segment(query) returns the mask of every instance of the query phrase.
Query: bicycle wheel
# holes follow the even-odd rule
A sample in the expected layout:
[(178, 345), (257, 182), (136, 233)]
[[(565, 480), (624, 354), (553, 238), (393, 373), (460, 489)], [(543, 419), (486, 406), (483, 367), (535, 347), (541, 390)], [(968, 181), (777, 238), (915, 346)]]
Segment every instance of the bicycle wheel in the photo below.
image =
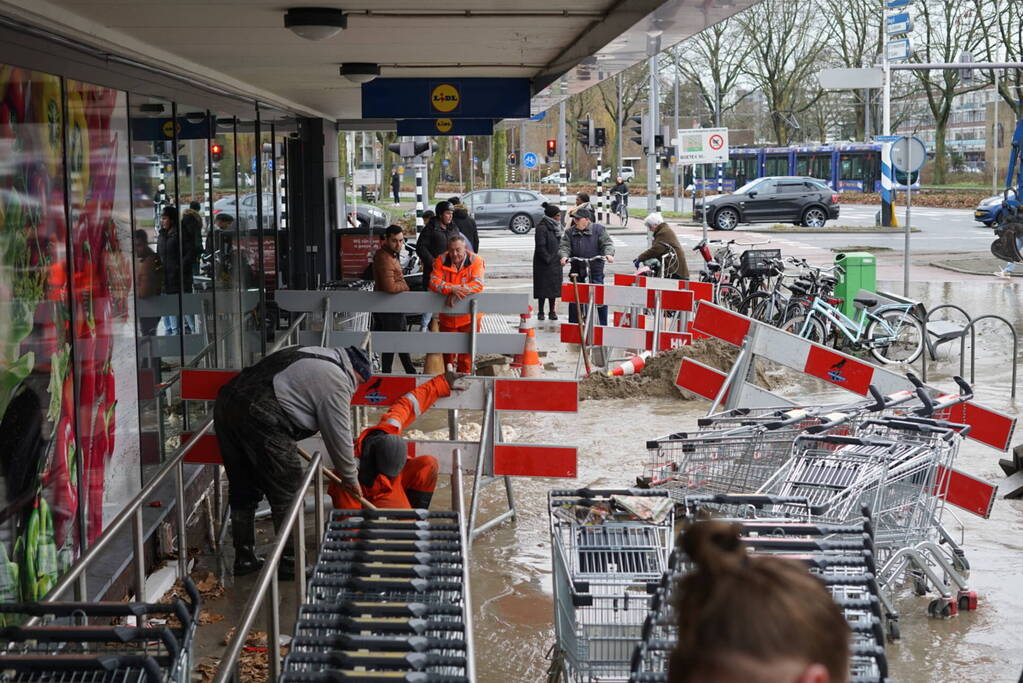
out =
[(808, 297), (792, 297), (787, 302), (781, 316), (778, 326), (782, 326), (789, 320), (797, 316), (805, 315), (810, 309), (812, 305), (812, 300)]
[(715, 291), (715, 303), (724, 307), (730, 310), (738, 312), (743, 298), (741, 293), (737, 288), (730, 284), (720, 284)]
[(872, 318), (866, 329), (866, 337), (870, 352), (878, 361), (885, 364), (904, 363), (911, 363), (917, 359), (923, 350), (925, 333), (922, 323), (907, 311), (888, 310)]
[(814, 317), (809, 318), (803, 314), (790, 319), (783, 324), (781, 328), (783, 331), (800, 336), (811, 341), (822, 345), (826, 344), (827, 334), (826, 330), (823, 324)]
[(764, 322), (768, 322), (765, 318), (768, 312), (770, 296), (768, 293), (761, 291), (754, 291), (747, 295), (740, 303), (739, 312), (758, 321)]

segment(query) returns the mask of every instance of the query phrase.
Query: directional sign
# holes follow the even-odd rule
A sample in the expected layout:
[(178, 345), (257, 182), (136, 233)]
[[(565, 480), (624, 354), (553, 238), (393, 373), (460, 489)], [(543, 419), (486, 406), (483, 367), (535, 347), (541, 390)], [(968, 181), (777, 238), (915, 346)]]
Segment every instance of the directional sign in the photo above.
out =
[(910, 0), (886, 0), (886, 8), (891, 9), (906, 7), (910, 4)]
[(467, 118), (482, 119), (528, 118), (530, 105), (530, 80), (526, 78), (464, 78), (442, 79), (420, 78), (378, 78), (362, 85), (362, 118), (420, 118), (443, 119)]
[(728, 128), (701, 128), (699, 129), (679, 129), (678, 134), (678, 164), (693, 164), (723, 162), (728, 161)]
[(879, 68), (832, 68), (820, 70), (817, 75), (821, 87), (825, 89), (849, 89), (880, 88), (883, 84), (883, 70)]
[(886, 17), (886, 33), (890, 36), (902, 35), (908, 33), (912, 30), (912, 22), (908, 11), (895, 14), (891, 14)]
[(543, 111), (530, 117), (530, 121), (538, 122), (544, 120), (547, 112)]
[(886, 56), (889, 61), (900, 61), (908, 59), (911, 54), (911, 48), (909, 39), (902, 39), (887, 43), (886, 48)]
[(536, 167), (538, 163), (538, 159), (536, 154), (532, 153), (526, 153), (523, 157), (523, 164), (526, 168), (531, 169)]

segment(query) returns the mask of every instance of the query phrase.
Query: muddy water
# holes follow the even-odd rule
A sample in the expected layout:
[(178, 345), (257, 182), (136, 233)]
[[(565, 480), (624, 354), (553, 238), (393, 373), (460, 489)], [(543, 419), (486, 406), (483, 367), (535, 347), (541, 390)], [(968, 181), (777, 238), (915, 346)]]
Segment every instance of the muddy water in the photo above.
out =
[[(504, 422), (514, 428), (522, 442), (575, 444), (580, 449), (579, 472), (576, 480), (517, 479), (514, 486), (519, 519), (483, 534), (474, 544), (473, 575), (479, 678), (480, 682), (544, 681), (548, 664), (547, 653), (554, 640), (550, 550), (546, 497), (549, 488), (626, 485), (642, 472), (645, 440), (693, 426), (707, 404), (662, 398), (635, 398), (583, 402), (577, 415), (535, 414), (506, 414)], [(980, 608), (943, 622), (926, 617), (927, 598), (919, 598), (904, 590), (899, 602), (902, 641), (888, 646), (892, 677), (900, 681), (1017, 681), (1023, 668), (1023, 651), (1018, 634), (1023, 633), (1023, 502), (998, 500), (988, 520), (952, 509), (946, 512), (946, 525), (961, 534), (972, 569), (970, 583), (980, 596)], [(977, 396), (988, 406), (1013, 413), (1019, 408), (1008, 396), (1011, 349), (1006, 332), (984, 325), (977, 339)], [(1020, 326), (1017, 286), (998, 283), (991, 285), (931, 283), (917, 285), (911, 294), (930, 303), (953, 300), (975, 315), (994, 311)], [(1001, 480), (997, 451), (967, 441), (960, 453), (957, 468), (992, 482)], [(560, 369), (550, 375), (572, 376), (576, 357), (558, 344), (551, 324), (539, 334), (540, 349), (555, 349), (547, 359)], [(797, 382), (779, 392), (805, 402), (846, 400), (852, 395), (823, 391), (820, 384)], [(951, 389), (950, 374), (958, 371), (957, 348), (953, 360), (945, 360), (930, 368), (930, 383)], [(503, 487), (495, 485), (484, 492), (483, 521), (504, 509)]]

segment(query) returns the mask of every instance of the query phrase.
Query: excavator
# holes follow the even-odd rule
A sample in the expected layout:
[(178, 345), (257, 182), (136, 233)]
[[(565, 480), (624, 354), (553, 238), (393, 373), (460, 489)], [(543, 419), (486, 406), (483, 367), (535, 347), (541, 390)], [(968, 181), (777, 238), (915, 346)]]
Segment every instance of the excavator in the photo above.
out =
[(1017, 262), (1023, 261), (1023, 256), (1020, 252), (1019, 244), (1023, 239), (1023, 180), (1023, 117), (1017, 124), (1012, 139), (1004, 191), (1003, 208), (999, 215), (999, 223), (995, 227), (996, 240), (991, 245), (991, 253), (1000, 259)]

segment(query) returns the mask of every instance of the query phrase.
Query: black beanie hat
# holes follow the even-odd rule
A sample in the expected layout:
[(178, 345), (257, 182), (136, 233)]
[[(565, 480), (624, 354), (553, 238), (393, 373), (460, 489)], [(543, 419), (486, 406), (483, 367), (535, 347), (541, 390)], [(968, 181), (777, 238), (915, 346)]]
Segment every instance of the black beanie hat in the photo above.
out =
[(435, 209), (435, 214), (439, 219), (445, 211), (452, 211), (453, 208), (450, 202), (446, 201), (441, 201), (436, 204)]
[(359, 482), (365, 486), (370, 486), (379, 473), (393, 479), (400, 474), (407, 460), (407, 448), (405, 440), (397, 434), (392, 434), (379, 430), (374, 430), (364, 437), (359, 465)]
[(545, 202), (542, 205), (544, 209), (545, 216), (553, 218), (556, 217), (560, 214), (560, 208), (558, 205)]
[(361, 376), (363, 381), (368, 380), (372, 375), (371, 365), (369, 357), (366, 351), (356, 346), (350, 346), (345, 349), (355, 372)]

